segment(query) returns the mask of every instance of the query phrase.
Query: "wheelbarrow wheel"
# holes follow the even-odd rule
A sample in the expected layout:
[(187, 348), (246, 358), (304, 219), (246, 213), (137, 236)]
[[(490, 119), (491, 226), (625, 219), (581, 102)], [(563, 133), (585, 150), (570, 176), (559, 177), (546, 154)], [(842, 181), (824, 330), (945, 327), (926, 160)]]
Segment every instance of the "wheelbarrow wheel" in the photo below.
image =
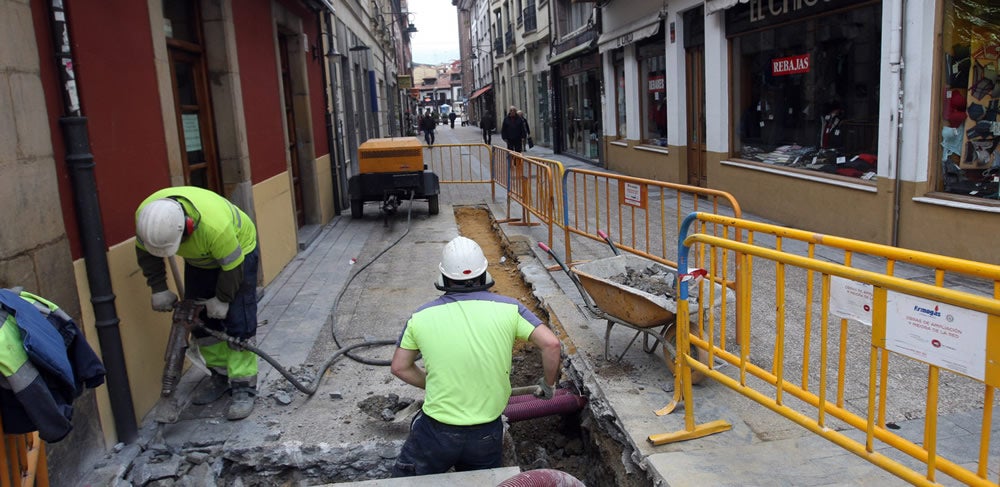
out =
[[(676, 358), (676, 325), (669, 325), (665, 331), (662, 339), (664, 358), (671, 373), (675, 375), (680, 372), (676, 370), (675, 360)], [(691, 344), (689, 354), (697, 357), (697, 360), (707, 365), (709, 364), (709, 356), (707, 352)], [(691, 374), (691, 378), (692, 384), (699, 384), (705, 379), (705, 375), (698, 371), (692, 369)]]

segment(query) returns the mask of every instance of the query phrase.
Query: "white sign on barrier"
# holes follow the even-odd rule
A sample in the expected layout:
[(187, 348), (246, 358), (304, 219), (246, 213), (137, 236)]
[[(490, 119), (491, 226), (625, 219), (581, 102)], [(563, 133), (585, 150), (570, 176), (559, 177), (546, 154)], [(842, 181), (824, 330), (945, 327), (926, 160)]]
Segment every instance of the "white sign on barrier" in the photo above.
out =
[(987, 314), (892, 291), (887, 291), (886, 349), (983, 381), (985, 377)]
[(830, 313), (841, 318), (853, 320), (869, 326), (872, 324), (873, 285), (859, 282), (836, 276), (831, 276), (830, 302), (829, 307)]

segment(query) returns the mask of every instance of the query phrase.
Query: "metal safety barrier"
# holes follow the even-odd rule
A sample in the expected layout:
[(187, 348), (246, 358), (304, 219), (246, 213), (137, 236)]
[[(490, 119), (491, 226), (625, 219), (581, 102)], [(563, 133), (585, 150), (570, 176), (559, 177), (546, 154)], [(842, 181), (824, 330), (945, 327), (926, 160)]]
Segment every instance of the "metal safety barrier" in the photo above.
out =
[(3, 442), (0, 442), (0, 473), (0, 487), (9, 487), (14, 486), (29, 487), (33, 486), (42, 487), (48, 487), (49, 483), (44, 443), (36, 432), (25, 434), (3, 434)]
[[(558, 223), (556, 210), (557, 206), (556, 197), (559, 193), (560, 179), (563, 169), (560, 162), (527, 157), (520, 153), (497, 147), (493, 147), (491, 163), (495, 182), (507, 190), (507, 219), (497, 222), (529, 226), (538, 224), (531, 221), (532, 214), (547, 226), (547, 241), (550, 246), (553, 242), (554, 228)], [(511, 202), (519, 203), (523, 211), (520, 218), (511, 218)]]
[[(938, 472), (969, 485), (999, 485), (988, 478), (995, 391), (1000, 384), (1000, 266), (981, 263), (698, 212), (687, 217), (678, 236), (679, 265), (685, 269), (689, 256), (696, 248), (708, 256), (709, 274), (732, 274), (741, 284), (734, 312), (713, 314), (702, 334), (693, 333), (687, 311), (690, 288), (705, 283), (683, 277), (679, 285), (677, 364), (681, 371), (673, 403), (684, 401), (685, 425), (681, 431), (650, 435), (647, 440), (656, 445), (705, 436), (730, 428), (721, 420), (696, 425), (690, 375), (696, 371), (742, 394), (795, 423), (915, 485), (937, 485)], [(960, 411), (959, 404), (973, 404), (971, 421), (978, 419), (979, 442), (967, 442), (957, 449), (941, 444), (939, 415)], [(923, 417), (919, 437), (907, 437), (896, 422)], [(690, 353), (692, 347), (707, 351), (712, 360), (703, 363)], [(723, 370), (713, 366), (718, 359), (733, 366)], [(701, 230), (721, 226), (723, 232), (711, 235)], [(734, 344), (725, 340), (730, 330), (739, 335)], [(973, 458), (962, 457), (962, 448), (976, 452)], [(725, 326), (730, 319), (739, 321), (736, 326)], [(745, 241), (731, 238), (740, 233)], [(726, 263), (722, 256), (734, 256)]]
[(491, 147), (484, 144), (443, 144), (425, 147), (426, 155), (424, 159), (428, 170), (433, 171), (439, 178), (439, 182), (445, 184), (493, 184), (493, 177), (489, 171), (492, 166), (488, 162), (491, 158)]
[(571, 236), (576, 235), (599, 242), (604, 240), (597, 233), (604, 230), (621, 249), (676, 268), (675, 244), (677, 231), (686, 215), (703, 208), (714, 213), (723, 213), (737, 217), (741, 216), (740, 206), (732, 195), (722, 191), (570, 167), (563, 176), (563, 217), (565, 236), (565, 257), (567, 262), (573, 262)]

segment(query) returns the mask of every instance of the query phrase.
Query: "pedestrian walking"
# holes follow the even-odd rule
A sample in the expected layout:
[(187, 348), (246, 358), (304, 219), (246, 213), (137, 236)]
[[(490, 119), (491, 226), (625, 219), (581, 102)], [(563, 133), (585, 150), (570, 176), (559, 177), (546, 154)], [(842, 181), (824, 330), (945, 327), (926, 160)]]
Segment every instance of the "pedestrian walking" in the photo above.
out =
[(451, 129), (454, 129), (455, 125), (455, 121), (457, 117), (456, 113), (453, 110), (448, 116), (449, 122), (450, 120), (450, 125)]
[[(457, 472), (501, 467), (503, 428), (501, 414), (507, 405), (511, 392), (510, 375), (513, 347), (516, 340), (529, 341), (541, 349), (543, 376), (539, 380), (539, 397), (551, 400), (559, 373), (560, 359), (560, 341), (541, 320), (517, 300), (489, 292), (494, 280), (487, 271), (488, 263), (479, 245), (473, 240), (459, 236), (445, 245), (439, 267), (441, 274), (435, 286), (446, 293), (419, 308), (407, 321), (392, 360), (391, 372), (408, 384), (426, 390), (422, 409), (412, 422), (410, 433), (394, 465), (393, 476), (397, 477), (443, 473), (454, 467)], [(422, 356), (425, 368), (416, 366), (417, 355)]]
[[(211, 191), (196, 187), (170, 187), (155, 192), (144, 200), (136, 211), (136, 253), (138, 263), (152, 291), (151, 304), (154, 311), (171, 312), (178, 298), (167, 286), (164, 258), (177, 254), (185, 259), (184, 299), (204, 300), (207, 327), (239, 340), (251, 340), (255, 337), (257, 324), (257, 307), (256, 292), (259, 256), (255, 225), (248, 215), (223, 197)], [(193, 397), (192, 402), (197, 405), (210, 404), (231, 391), (232, 399), (226, 415), (229, 420), (245, 419), (252, 411), (256, 394), (258, 367), (257, 357), (252, 351), (238, 349), (200, 329), (194, 329), (192, 334), (200, 352), (211, 372), (210, 380)]]
[(436, 122), (432, 116), (429, 108), (425, 114), (421, 123), (421, 127), (424, 132), (425, 143), (428, 145), (433, 146), (435, 139)]
[(491, 110), (486, 110), (480, 121), (480, 127), (483, 133), (483, 140), (486, 145), (491, 145), (492, 134), (496, 127), (495, 116)]
[(524, 136), (522, 143), (522, 147), (526, 149), (532, 148), (534, 145), (533, 141), (531, 137), (530, 128), (529, 122), (521, 109), (516, 112), (521, 120), (523, 128)]
[(508, 110), (508, 114), (504, 119), (501, 126), (501, 136), (506, 143), (509, 150), (516, 152), (522, 152), (523, 148), (522, 142), (526, 137), (523, 124), (515, 106), (510, 106)]

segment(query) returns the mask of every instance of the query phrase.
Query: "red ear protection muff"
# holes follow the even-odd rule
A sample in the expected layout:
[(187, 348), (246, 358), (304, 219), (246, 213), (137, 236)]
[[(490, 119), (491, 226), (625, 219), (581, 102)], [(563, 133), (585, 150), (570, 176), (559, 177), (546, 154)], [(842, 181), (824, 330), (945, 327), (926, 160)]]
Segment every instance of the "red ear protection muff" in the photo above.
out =
[(191, 235), (195, 230), (197, 226), (193, 218), (189, 216), (185, 216), (185, 222), (184, 235), (187, 236)]

